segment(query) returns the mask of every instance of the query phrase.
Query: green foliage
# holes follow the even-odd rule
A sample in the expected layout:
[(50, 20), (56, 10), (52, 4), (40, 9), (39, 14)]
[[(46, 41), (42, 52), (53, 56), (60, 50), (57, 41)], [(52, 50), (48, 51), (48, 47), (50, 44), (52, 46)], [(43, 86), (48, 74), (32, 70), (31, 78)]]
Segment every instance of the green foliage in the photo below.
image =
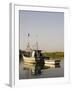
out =
[(44, 52), (43, 55), (45, 57), (49, 57), (53, 59), (63, 59), (64, 57), (64, 52)]

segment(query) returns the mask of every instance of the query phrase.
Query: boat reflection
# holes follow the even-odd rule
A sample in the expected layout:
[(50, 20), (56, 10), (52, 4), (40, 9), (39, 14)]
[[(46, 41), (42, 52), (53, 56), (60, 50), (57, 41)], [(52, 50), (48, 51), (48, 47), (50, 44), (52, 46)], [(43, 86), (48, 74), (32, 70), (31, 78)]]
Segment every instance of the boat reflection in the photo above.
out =
[(26, 70), (30, 70), (32, 75), (41, 75), (44, 70), (44, 69), (55, 68), (60, 68), (60, 62), (54, 64), (52, 63), (44, 63), (44, 64), (39, 62), (37, 63), (32, 63), (24, 62), (24, 64), (23, 69)]

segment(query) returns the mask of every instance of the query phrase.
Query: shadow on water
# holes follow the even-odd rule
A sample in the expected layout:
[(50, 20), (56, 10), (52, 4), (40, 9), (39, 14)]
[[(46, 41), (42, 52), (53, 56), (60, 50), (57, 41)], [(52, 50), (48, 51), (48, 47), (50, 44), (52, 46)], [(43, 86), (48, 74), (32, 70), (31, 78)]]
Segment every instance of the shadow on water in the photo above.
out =
[[(39, 62), (37, 63), (32, 65), (32, 66), (31, 68), (28, 63), (26, 67), (28, 67), (29, 66), (30, 68), (32, 76), (33, 75), (41, 75), (43, 70), (53, 68), (60, 68), (60, 63), (54, 65), (46, 66), (45, 65), (45, 64)], [(26, 69), (25, 66), (24, 69)], [(28, 68), (27, 68), (28, 70), (30, 69)]]
[(40, 75), (42, 72), (43, 67), (44, 69), (44, 62), (37, 62), (35, 65), (34, 73), (32, 74), (36, 75)]

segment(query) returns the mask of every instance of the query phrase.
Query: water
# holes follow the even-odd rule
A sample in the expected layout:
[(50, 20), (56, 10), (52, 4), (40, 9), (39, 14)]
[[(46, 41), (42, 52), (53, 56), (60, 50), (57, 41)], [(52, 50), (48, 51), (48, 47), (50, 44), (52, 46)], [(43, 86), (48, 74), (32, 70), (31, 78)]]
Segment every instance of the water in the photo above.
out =
[[(19, 67), (19, 79), (26, 79), (39, 78), (49, 78), (60, 77), (64, 77), (64, 60), (61, 60), (60, 65), (57, 67), (56, 68), (54, 64), (54, 66), (50, 68), (46, 68), (42, 69), (40, 67), (33, 65), (28, 65), (30, 64), (26, 65), (26, 69), (23, 61), (20, 62)], [(38, 70), (35, 70), (36, 67)]]

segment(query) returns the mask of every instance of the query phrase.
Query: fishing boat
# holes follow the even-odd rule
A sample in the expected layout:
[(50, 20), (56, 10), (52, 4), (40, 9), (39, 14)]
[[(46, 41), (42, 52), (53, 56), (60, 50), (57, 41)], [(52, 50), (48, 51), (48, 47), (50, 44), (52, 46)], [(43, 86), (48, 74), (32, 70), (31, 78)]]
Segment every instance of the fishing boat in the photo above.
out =
[[(42, 58), (41, 50), (32, 50), (32, 52), (28, 54), (31, 54), (28, 56), (23, 55), (23, 58), (24, 62), (29, 63), (40, 63), (38, 62), (42, 63), (43, 60), (44, 62), (43, 56)], [(27, 53), (27, 52), (26, 51), (26, 53)]]
[(31, 56), (30, 57), (26, 57), (24, 54), (23, 57), (24, 62), (31, 63), (36, 63), (34, 55), (35, 53), (35, 51), (33, 51)]
[(49, 60), (49, 57), (44, 57), (42, 54), (42, 50), (39, 50), (38, 45), (38, 41), (36, 41), (36, 48), (34, 49), (33, 50), (30, 46), (30, 41), (29, 40), (30, 34), (28, 34), (28, 41), (26, 49), (22, 54), (22, 56), (24, 63), (27, 63), (25, 64), (30, 63), (27, 65), (31, 64), (29, 65), (35, 64), (39, 65), (44, 66), (44, 65), (48, 67), (49, 66), (55, 67), (54, 66), (54, 65), (58, 65), (60, 62), (60, 60)]

